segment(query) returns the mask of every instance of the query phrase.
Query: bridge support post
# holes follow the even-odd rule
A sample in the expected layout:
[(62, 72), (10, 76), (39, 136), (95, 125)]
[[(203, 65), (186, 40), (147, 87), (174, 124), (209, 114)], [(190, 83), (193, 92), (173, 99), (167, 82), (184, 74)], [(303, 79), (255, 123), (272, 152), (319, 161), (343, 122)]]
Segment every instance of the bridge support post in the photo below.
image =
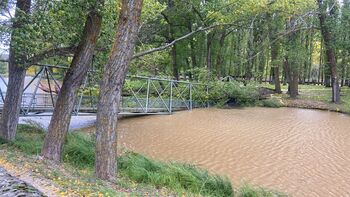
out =
[(192, 85), (190, 82), (189, 87), (190, 101), (190, 110), (194, 109), (193, 108), (192, 94)]
[(172, 104), (173, 100), (173, 84), (174, 86), (172, 79), (170, 82), (170, 96), (169, 111), (170, 115), (172, 113), (172, 109), (173, 103)]
[(146, 102), (145, 109), (145, 113), (148, 113), (149, 104), (149, 100), (150, 88), (151, 79), (149, 77), (147, 80), (147, 89)]

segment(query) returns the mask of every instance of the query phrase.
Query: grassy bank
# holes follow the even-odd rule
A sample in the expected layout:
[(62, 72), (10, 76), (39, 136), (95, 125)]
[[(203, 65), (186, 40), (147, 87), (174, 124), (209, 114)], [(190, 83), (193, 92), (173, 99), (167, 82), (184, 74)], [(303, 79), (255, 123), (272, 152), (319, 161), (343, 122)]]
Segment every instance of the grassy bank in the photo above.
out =
[(268, 84), (269, 83), (258, 84), (253, 82), (245, 84), (236, 81), (230, 82), (215, 81), (210, 83), (210, 88), (209, 95), (202, 93), (199, 95), (205, 96), (202, 100), (206, 99), (212, 106), (228, 108), (237, 106), (244, 107), (254, 106), (279, 108), (280, 107), (288, 107), (325, 110), (350, 114), (350, 88), (346, 86), (341, 88), (341, 102), (337, 104), (331, 102), (332, 93), (331, 88), (320, 85), (299, 85), (299, 94), (297, 99), (291, 99), (287, 93), (288, 85), (282, 85), (283, 94), (273, 94), (274, 85)]
[(85, 134), (76, 133), (68, 135), (65, 147), (63, 153), (63, 164), (59, 165), (52, 164), (43, 160), (38, 157), (45, 134), (41, 129), (26, 125), (19, 125), (17, 137), (15, 141), (7, 144), (2, 142), (0, 146), (1, 156), (0, 165), (4, 166), (7, 164), (15, 165), (19, 169), (27, 168), (37, 176), (41, 177), (58, 186), (59, 192), (62, 196), (72, 195), (83, 196), (122, 196), (126, 195), (137, 196), (167, 196), (171, 195), (200, 196), (227, 196), (256, 197), (280, 196), (274, 192), (271, 192), (264, 189), (245, 186), (234, 190), (229, 180), (226, 178), (208, 173), (207, 171), (188, 164), (162, 162), (150, 159), (137, 153), (127, 152), (121, 155), (118, 159), (118, 181), (114, 184), (108, 183), (95, 179), (93, 175), (94, 157), (94, 143), (91, 137)]
[[(272, 99), (276, 99), (282, 101), (282, 106), (286, 107), (290, 107), (310, 109), (315, 109), (331, 111), (345, 113), (350, 115), (350, 88), (346, 86), (341, 88), (341, 104), (335, 104), (331, 102), (331, 88), (319, 85), (299, 85), (299, 94), (297, 99), (290, 99), (288, 94), (274, 94)], [(264, 84), (263, 87), (273, 88), (273, 86), (269, 84)], [(286, 92), (288, 87), (286, 85), (282, 87), (283, 92)]]

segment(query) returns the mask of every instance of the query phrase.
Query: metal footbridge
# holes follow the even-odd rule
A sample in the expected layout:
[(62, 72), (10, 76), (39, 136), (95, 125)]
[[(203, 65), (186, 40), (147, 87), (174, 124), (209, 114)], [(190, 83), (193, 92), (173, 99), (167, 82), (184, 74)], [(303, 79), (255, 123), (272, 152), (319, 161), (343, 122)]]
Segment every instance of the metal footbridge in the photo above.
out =
[[(121, 106), (120, 104), (119, 114), (130, 115), (169, 114), (175, 111), (184, 110), (191, 110), (194, 108), (205, 107), (209, 106), (203, 97), (203, 95), (208, 94), (208, 87), (203, 84), (186, 81), (181, 81), (151, 77), (139, 76), (127, 76), (122, 93)], [(25, 85), (22, 97), (21, 109), (20, 116), (51, 116), (53, 112), (58, 95), (62, 82), (56, 78), (52, 70), (55, 69), (67, 69), (64, 67), (60, 67), (48, 65), (36, 65), (37, 70), (33, 76), (26, 76)], [(85, 115), (94, 116), (97, 110), (98, 98), (98, 82), (91, 83), (90, 79), (94, 73), (90, 72), (79, 91), (72, 114), (78, 116)], [(4, 100), (6, 96), (7, 84), (8, 79), (4, 76), (0, 76), (0, 112), (2, 111)]]

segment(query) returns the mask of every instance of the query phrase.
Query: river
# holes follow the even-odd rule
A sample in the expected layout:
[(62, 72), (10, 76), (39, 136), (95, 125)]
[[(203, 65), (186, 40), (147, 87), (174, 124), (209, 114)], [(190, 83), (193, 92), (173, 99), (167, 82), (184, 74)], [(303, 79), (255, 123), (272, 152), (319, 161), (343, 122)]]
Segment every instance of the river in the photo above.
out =
[(179, 112), (169, 116), (146, 116), (121, 120), (119, 126), (119, 143), (120, 149), (126, 148), (163, 161), (177, 161), (195, 164), (212, 172), (228, 176), (235, 186), (247, 183), (279, 190), (296, 197), (311, 197), (350, 196), (350, 117), (342, 114), (313, 110), (286, 108), (273, 109), (265, 108), (217, 109), (213, 108)]

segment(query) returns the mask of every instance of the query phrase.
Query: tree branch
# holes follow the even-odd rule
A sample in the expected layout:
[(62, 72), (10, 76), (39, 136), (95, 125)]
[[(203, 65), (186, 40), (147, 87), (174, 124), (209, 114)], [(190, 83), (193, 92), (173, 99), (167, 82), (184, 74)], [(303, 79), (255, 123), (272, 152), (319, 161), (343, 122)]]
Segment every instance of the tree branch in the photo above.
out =
[(69, 46), (71, 47), (66, 47), (50, 49), (43, 52), (39, 54), (37, 54), (30, 58), (29, 57), (25, 63), (25, 67), (30, 66), (39, 62), (47, 58), (53, 57), (56, 56), (65, 56), (71, 54), (73, 54), (76, 50), (77, 47), (75, 46)]
[(205, 31), (219, 27), (226, 26), (231, 26), (234, 24), (218, 24), (207, 27), (203, 28), (203, 27), (198, 28), (198, 29), (187, 34), (174, 40), (171, 42), (160, 47), (151, 49), (146, 51), (135, 54), (132, 58), (133, 59), (138, 58), (142, 56), (149, 55), (147, 54), (153, 53), (155, 52), (164, 50), (172, 46), (178, 42), (185, 39), (190, 37), (195, 34), (199, 32)]

